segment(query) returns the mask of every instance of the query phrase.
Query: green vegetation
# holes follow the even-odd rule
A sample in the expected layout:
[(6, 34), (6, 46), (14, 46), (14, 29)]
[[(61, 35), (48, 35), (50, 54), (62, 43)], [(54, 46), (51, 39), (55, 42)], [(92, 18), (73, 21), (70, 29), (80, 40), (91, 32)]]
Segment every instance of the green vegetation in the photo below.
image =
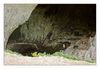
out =
[[(66, 59), (75, 60), (79, 60), (77, 61), (81, 60), (76, 56), (68, 54), (64, 54), (64, 52), (62, 51), (58, 51), (60, 52), (56, 52), (52, 54), (47, 54), (46, 52), (42, 53), (39, 53), (35, 52), (30, 54), (32, 54), (32, 58), (33, 57), (46, 56), (57, 56), (62, 57)], [(91, 63), (95, 63), (97, 61), (91, 60), (92, 61), (88, 60), (84, 60), (87, 62)]]
[(96, 60), (84, 60), (87, 62), (92, 63), (96, 63)]
[(36, 57), (43, 56), (56, 56), (63, 57), (69, 59), (75, 60), (79, 60), (79, 58), (73, 55), (65, 54), (64, 55), (63, 51), (59, 51), (61, 52), (56, 52), (52, 54), (46, 54), (45, 52), (43, 53), (36, 53), (38, 52), (31, 53), (32, 55), (32, 57)]
[[(66, 59), (75, 60), (79, 60), (77, 61), (81, 60), (77, 57), (73, 55), (66, 54), (65, 55), (63, 51), (58, 51), (60, 52), (56, 52), (52, 54), (47, 54), (46, 52), (42, 53), (38, 52), (40, 53), (36, 52), (31, 53), (32, 57), (47, 56), (55, 56), (62, 57)], [(16, 52), (12, 52), (11, 50), (5, 50), (5, 52), (7, 52), (11, 54), (14, 54), (22, 56), (22, 55)], [(96, 63), (96, 61), (94, 60), (84, 60), (87, 62), (92, 63)]]
[(39, 53), (35, 52), (30, 54), (32, 54), (32, 58), (33, 57), (45, 56), (48, 55), (44, 52), (45, 53)]
[(59, 51), (61, 52), (56, 52), (52, 55), (57, 56), (64, 57), (65, 58), (75, 60), (79, 60), (79, 58), (73, 55), (68, 54), (64, 54), (63, 51)]

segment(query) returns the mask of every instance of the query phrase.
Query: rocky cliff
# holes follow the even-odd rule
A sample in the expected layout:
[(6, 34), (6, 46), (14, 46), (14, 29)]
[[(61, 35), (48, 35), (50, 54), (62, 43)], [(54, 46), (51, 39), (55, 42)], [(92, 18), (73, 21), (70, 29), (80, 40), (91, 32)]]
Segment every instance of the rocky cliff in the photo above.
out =
[[(59, 5), (51, 4), (39, 4), (29, 15), (29, 11), (31, 12), (31, 10), (24, 8), (23, 13), (19, 13), (19, 17), (18, 15), (14, 8), (15, 13), (13, 13), (9, 12), (9, 15), (6, 15), (5, 18), (6, 19), (7, 19), (6, 16), (10, 16), (13, 19), (4, 20), (8, 22), (4, 22), (7, 23), (7, 26), (5, 25), (5, 33), (5, 38), (8, 38), (7, 36), (11, 35), (9, 38), (8, 42), (8, 47), (9, 49), (9, 44), (13, 44), (14, 45), (10, 46), (11, 48), (12, 49), (19, 49), (22, 51), (21, 49), (23, 48), (25, 53), (27, 53), (27, 50), (31, 49), (30, 50), (29, 54), (30, 53), (35, 51), (40, 52), (54, 53), (54, 52), (62, 50), (66, 52), (64, 53), (75, 55), (79, 57), (81, 59), (95, 59), (95, 44), (96, 26), (96, 5), (94, 4), (77, 4), (79, 5), (72, 4), (74, 5), (68, 4), (69, 5), (63, 4), (64, 5), (57, 4)], [(21, 47), (19, 48), (14, 47), (16, 46), (16, 43), (18, 43), (17, 45), (20, 43), (31, 43), (30, 47), (26, 48), (25, 45), (27, 44), (23, 45), (23, 44), (16, 47)], [(16, 25), (16, 24), (20, 26), (18, 28), (16, 27), (16, 30), (15, 28), (14, 25)], [(12, 35), (10, 29), (12, 29), (14, 27)], [(10, 34), (6, 34), (7, 30), (9, 30)], [(14, 21), (14, 17), (11, 16), (14, 15), (16, 17)], [(8, 23), (13, 23), (10, 25), (8, 25)], [(7, 10), (6, 9), (5, 13), (7, 12), (7, 14), (8, 14)], [(33, 9), (33, 6), (31, 6), (31, 9)], [(27, 18), (27, 17), (28, 14), (29, 19), (27, 19)], [(27, 14), (27, 15), (23, 16), (24, 14)], [(23, 19), (22, 17), (26, 17)], [(25, 11), (27, 10), (27, 13)], [(22, 16), (20, 18), (21, 14)], [(16, 22), (17, 20), (18, 22), (18, 23)], [(18, 9), (21, 10), (23, 9)], [(14, 30), (13, 32), (14, 29), (15, 29), (15, 32)], [(23, 21), (20, 21), (21, 20)]]
[(32, 4), (28, 5), (30, 4), (5, 4), (4, 7), (4, 36), (5, 46), (6, 46), (8, 39), (11, 34), (18, 26), (22, 24), (26, 21), (27, 21), (31, 13), (34, 9), (36, 7), (35, 3), (34, 5)]

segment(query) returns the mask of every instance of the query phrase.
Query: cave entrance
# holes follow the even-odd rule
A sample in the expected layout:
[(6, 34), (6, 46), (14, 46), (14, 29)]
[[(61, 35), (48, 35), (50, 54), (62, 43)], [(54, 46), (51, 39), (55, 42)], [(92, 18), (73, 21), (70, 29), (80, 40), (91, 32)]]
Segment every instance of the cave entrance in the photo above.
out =
[(56, 52), (63, 51), (66, 49), (68, 48), (66, 47), (69, 47), (71, 43), (67, 41), (65, 42), (66, 41), (54, 42), (57, 43), (55, 46), (49, 45), (50, 40), (48, 43), (48, 39), (47, 38), (49, 38), (50, 38), (50, 34), (52, 33), (48, 33), (47, 37), (43, 42), (44, 43), (42, 43), (38, 41), (32, 42), (25, 40), (24, 41), (21, 35), (21, 31), (20, 33), (21, 26), (20, 26), (16, 29), (15, 29), (9, 38), (7, 45), (7, 48), (5, 49), (10, 50), (13, 52), (15, 52), (23, 55), (24, 56), (32, 56), (32, 53), (37, 52), (37, 53), (41, 53), (52, 54)]
[(96, 32), (96, 5), (94, 4), (41, 4), (37, 6), (31, 14), (29, 19), (23, 24), (18, 27), (18, 28), (13, 31), (9, 38), (7, 45), (7, 49), (9, 49), (16, 52), (20, 53), (24, 55), (28, 55), (30, 56), (32, 52), (44, 52), (52, 54), (53, 53), (62, 50), (64, 51), (66, 49), (70, 46), (70, 44), (75, 42), (85, 35), (86, 35), (90, 32)]

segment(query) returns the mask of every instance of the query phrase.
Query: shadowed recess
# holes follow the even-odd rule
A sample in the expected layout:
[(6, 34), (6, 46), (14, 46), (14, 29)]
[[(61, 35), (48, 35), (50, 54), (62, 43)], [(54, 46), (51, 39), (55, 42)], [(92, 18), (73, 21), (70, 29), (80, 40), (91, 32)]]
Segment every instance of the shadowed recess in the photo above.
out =
[[(64, 51), (66, 49), (71, 45), (71, 43), (78, 41), (79, 39), (85, 35), (90, 34), (89, 37), (90, 37), (92, 33), (94, 33), (93, 37), (95, 34), (96, 30), (96, 5), (94, 4), (39, 4), (34, 10), (31, 14), (29, 18), (25, 23), (21, 25), (13, 32), (9, 38), (7, 45), (7, 49), (9, 49), (13, 51), (18, 52), (24, 55), (31, 55), (32, 52), (44, 52), (52, 54), (53, 53), (62, 50)], [(75, 48), (77, 47), (78, 49), (77, 45)]]

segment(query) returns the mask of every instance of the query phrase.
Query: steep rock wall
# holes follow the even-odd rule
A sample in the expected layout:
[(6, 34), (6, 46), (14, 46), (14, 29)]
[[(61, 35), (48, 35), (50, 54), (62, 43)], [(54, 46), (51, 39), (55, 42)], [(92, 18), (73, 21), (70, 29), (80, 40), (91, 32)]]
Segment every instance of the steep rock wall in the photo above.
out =
[(4, 45), (6, 46), (8, 39), (11, 34), (18, 26), (22, 24), (26, 21), (27, 21), (31, 13), (35, 8), (37, 5), (35, 4), (29, 4), (31, 5), (25, 4), (5, 4), (4, 7), (4, 38), (5, 44)]

